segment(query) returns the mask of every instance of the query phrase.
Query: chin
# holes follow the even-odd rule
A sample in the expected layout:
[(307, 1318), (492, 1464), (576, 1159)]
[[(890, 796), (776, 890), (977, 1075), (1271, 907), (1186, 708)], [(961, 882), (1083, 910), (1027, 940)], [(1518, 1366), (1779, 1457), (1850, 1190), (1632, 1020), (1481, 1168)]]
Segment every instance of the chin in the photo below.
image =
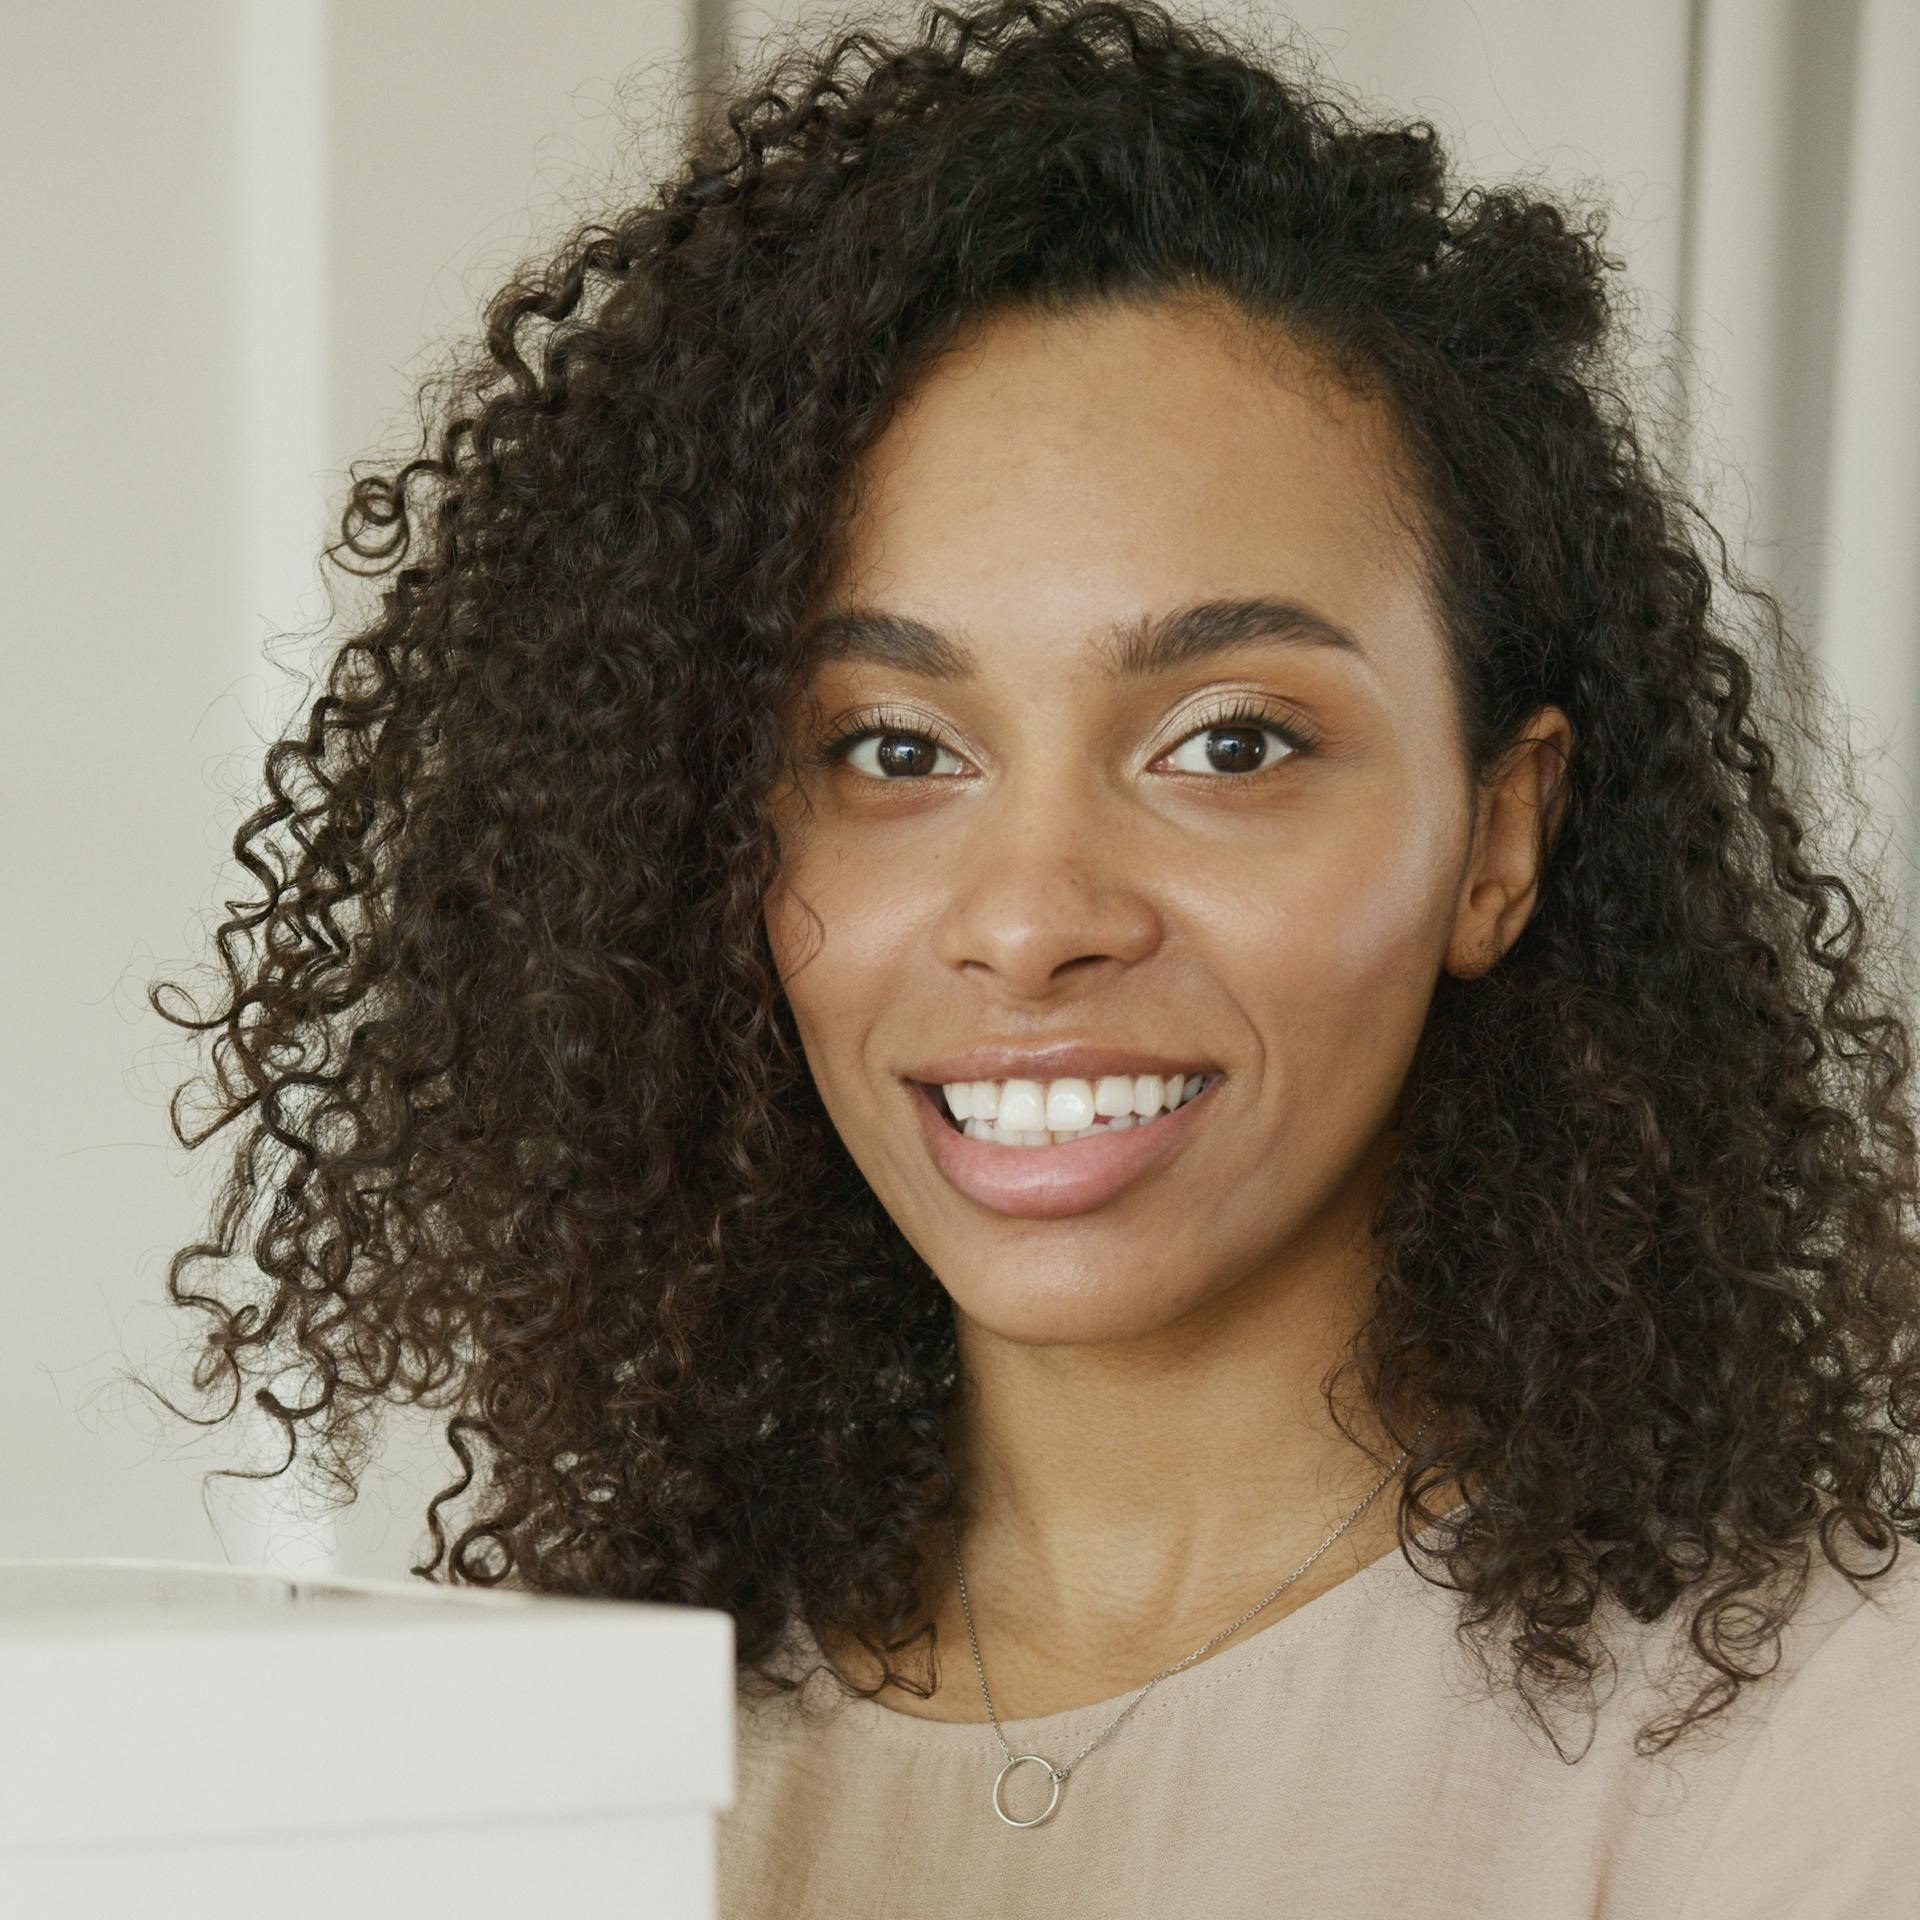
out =
[(1010, 1274), (1004, 1258), (976, 1283), (945, 1282), (958, 1314), (983, 1331), (1007, 1341), (1034, 1346), (1097, 1346), (1123, 1343), (1155, 1335), (1181, 1317), (1194, 1302), (1171, 1299), (1146, 1286), (1138, 1274), (1088, 1286), (1083, 1270), (1072, 1267), (1054, 1274), (1030, 1272), (1021, 1279)]

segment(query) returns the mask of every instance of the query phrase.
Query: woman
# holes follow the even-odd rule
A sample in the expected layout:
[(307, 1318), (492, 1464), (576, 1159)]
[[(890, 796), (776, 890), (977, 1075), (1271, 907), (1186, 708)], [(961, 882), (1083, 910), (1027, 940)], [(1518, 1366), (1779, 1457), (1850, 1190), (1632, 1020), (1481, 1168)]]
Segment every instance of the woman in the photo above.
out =
[[(251, 1116), (211, 1239), (176, 1256), (171, 1290), (211, 1315), (198, 1385), (304, 1364), (314, 1392), (265, 1404), (353, 1484), (380, 1401), (444, 1406), (463, 1477), (431, 1503), (428, 1577), (726, 1608), (740, 1655), (740, 1799), (721, 1825), (724, 1914), (1884, 1915), (1904, 1909), (1920, 1776), (1914, 1472), (1920, 1401), (1909, 1038), (1885, 902), (1814, 864), (1783, 743), (1815, 733), (1811, 685), (1767, 595), (1752, 635), (1712, 593), (1698, 517), (1643, 447), (1613, 384), (1621, 348), (1596, 235), (1532, 192), (1457, 190), (1429, 126), (1375, 126), (1146, 0), (928, 11), (918, 40), (795, 47), (654, 205), (588, 230), (491, 307), (485, 350), (417, 460), (354, 487), (344, 546), (390, 580), (237, 841), (263, 895), (221, 928), (226, 1004), (170, 1018), (220, 1035), (220, 1125)], [(267, 1199), (263, 1296), (235, 1304), (181, 1286)]]

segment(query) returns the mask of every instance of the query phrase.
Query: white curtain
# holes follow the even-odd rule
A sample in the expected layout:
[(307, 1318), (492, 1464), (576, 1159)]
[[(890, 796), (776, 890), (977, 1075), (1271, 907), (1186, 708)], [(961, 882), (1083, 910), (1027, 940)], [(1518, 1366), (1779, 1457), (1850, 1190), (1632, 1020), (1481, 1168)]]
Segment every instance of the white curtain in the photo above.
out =
[(1696, 482), (1753, 576), (1776, 591), (1815, 646), (1829, 687), (1848, 707), (1887, 845), (1887, 880), (1911, 917), (1920, 784), (1920, 300), (1920, 8), (1913, 0), (1695, 0), (1681, 306), (1688, 347), (1687, 398), (1701, 425), (1688, 450)]

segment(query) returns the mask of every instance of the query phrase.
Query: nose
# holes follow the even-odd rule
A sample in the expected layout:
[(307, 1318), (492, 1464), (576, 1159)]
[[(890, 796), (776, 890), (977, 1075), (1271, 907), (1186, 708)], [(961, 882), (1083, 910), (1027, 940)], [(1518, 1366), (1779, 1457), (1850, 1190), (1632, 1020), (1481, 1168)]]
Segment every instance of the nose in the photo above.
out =
[(933, 928), (936, 955), (947, 967), (988, 977), (1010, 999), (1045, 1000), (1063, 974), (1136, 964), (1155, 950), (1164, 935), (1146, 848), (1138, 831), (1130, 830), (1119, 805), (1088, 780), (1084, 769), (1057, 767), (1028, 781), (1011, 779), (966, 825), (964, 843), (949, 848), (934, 872), (948, 892)]

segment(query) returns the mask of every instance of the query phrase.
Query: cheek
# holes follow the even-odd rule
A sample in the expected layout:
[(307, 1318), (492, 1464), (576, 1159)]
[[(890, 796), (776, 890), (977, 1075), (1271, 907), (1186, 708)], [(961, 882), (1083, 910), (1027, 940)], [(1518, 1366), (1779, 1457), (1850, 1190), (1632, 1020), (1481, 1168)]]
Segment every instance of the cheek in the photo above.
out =
[(799, 982), (805, 963), (820, 945), (820, 928), (807, 908), (803, 882), (790, 871), (784, 871), (763, 902), (763, 921), (775, 969), (790, 998), (796, 999), (803, 990)]
[(1327, 966), (1332, 976), (1354, 993), (1419, 997), (1422, 1007), (1431, 992), (1444, 938), (1443, 922), (1449, 869), (1427, 834), (1406, 832), (1370, 836), (1370, 843), (1359, 848), (1325, 901)]
[(769, 948), (822, 1092), (844, 1071), (856, 1072), (865, 1035), (882, 1015), (926, 902), (916, 891), (890, 886), (871, 862), (842, 858), (828, 846), (789, 858), (762, 908)]
[(1291, 1054), (1297, 1066), (1322, 1060), (1337, 1080), (1374, 1055), (1397, 1066), (1423, 1025), (1444, 943), (1444, 894), (1450, 869), (1429, 836), (1388, 815), (1356, 808), (1338, 833), (1316, 840), (1310, 854), (1288, 864), (1240, 924), (1237, 967), (1258, 998), (1254, 1016)]

